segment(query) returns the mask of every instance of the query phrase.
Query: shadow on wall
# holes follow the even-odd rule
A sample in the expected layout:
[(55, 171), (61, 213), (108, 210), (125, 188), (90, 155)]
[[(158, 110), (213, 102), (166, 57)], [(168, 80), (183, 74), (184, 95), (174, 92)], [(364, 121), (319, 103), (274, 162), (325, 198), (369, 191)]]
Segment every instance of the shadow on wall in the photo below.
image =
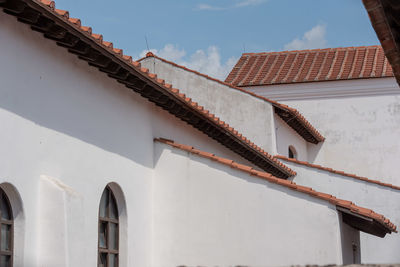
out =
[[(108, 151), (112, 152), (148, 167), (152, 166), (151, 152), (148, 157), (143, 157), (143, 151), (151, 151), (153, 145), (150, 120), (151, 106), (143, 99), (128, 89), (87, 64), (54, 43), (44, 38), (41, 34), (34, 32), (27, 26), (18, 22), (12, 17), (1, 12), (0, 17), (1, 30), (0, 35), (2, 41), (2, 51), (0, 63), (0, 70), (3, 78), (0, 88), (0, 108), (20, 116), (36, 124), (70, 136)], [(148, 142), (133, 142), (136, 140), (148, 140)], [(16, 124), (11, 121), (10, 126)], [(10, 133), (12, 137), (16, 133)]]
[(313, 163), (317, 157), (321, 149), (324, 144), (324, 142), (321, 142), (317, 144), (307, 143), (307, 161)]
[(360, 232), (343, 222), (342, 215), (341, 213), (338, 213), (339, 218), (340, 232), (342, 251), (342, 256), (343, 264), (361, 264), (361, 257), (360, 236)]
[[(283, 186), (272, 183), (262, 179), (232, 168), (228, 166), (215, 162), (210, 159), (199, 157), (201, 156), (192, 155), (191, 153), (172, 148), (170, 153), (172, 153), (188, 157), (189, 160), (195, 161), (208, 166), (211, 169), (215, 169), (219, 171), (223, 171), (233, 177), (231, 179), (240, 179), (250, 183), (258, 184), (274, 190), (278, 191), (283, 194), (296, 197), (297, 198), (320, 204), (327, 206), (327, 208), (331, 208), (329, 204), (326, 204), (326, 201), (319, 199), (297, 191), (292, 190)], [(154, 166), (156, 166), (161, 156), (164, 149), (170, 149), (169, 145), (159, 144), (155, 144), (160, 148), (156, 149), (155, 158), (155, 162)], [(214, 179), (219, 179), (218, 175)], [(336, 213), (336, 209), (334, 208), (334, 209)]]

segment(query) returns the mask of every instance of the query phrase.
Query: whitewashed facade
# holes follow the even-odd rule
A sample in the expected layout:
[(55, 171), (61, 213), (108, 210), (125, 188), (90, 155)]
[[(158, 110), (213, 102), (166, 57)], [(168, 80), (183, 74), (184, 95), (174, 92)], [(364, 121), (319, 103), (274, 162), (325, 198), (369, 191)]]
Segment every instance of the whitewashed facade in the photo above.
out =
[[(294, 148), (297, 160), (309, 162), (368, 177), (375, 178), (385, 183), (400, 184), (397, 174), (399, 169), (395, 162), (400, 156), (400, 149), (396, 140), (400, 130), (395, 109), (399, 89), (394, 78), (384, 78), (292, 84), (284, 85), (255, 86), (244, 88), (257, 94), (280, 102), (296, 108), (322, 133), (326, 140), (318, 144), (309, 143), (273, 112), (273, 119), (269, 120), (271, 114), (265, 111), (266, 107), (271, 107), (270, 103), (229, 86), (180, 67), (154, 56), (149, 56), (142, 60), (142, 64), (158, 74), (168, 82), (180, 84), (181, 90), (194, 99), (202, 99), (205, 106), (217, 114), (223, 116), (235, 127), (243, 126), (247, 135), (260, 142), (271, 136), (271, 153), (288, 157), (288, 147)], [(308, 168), (306, 172), (296, 164), (284, 162), (298, 173), (292, 180), (297, 183), (358, 203), (375, 210), (392, 219), (396, 225), (400, 224), (400, 191), (392, 188), (364, 182), (360, 185), (360, 181), (339, 175), (330, 175), (313, 168)], [(395, 263), (400, 261), (398, 250), (400, 246), (400, 237), (394, 234), (384, 239), (361, 233), (361, 263)], [(272, 135), (264, 129), (260, 129), (260, 125), (269, 125), (272, 130)], [(233, 118), (226, 110), (230, 107), (237, 115)], [(328, 85), (338, 86), (337, 92)], [(250, 123), (255, 127), (244, 126)], [(339, 176), (334, 180), (332, 176)], [(221, 99), (218, 103), (215, 99)]]
[[(12, 17), (0, 12), (0, 120), (2, 127), (0, 134), (0, 187), (8, 197), (13, 214), (13, 266), (41, 267), (88, 266), (99, 266), (99, 206), (103, 191), (108, 186), (114, 195), (118, 211), (119, 237), (118, 256), (119, 266), (149, 266), (153, 267), (187, 265), (227, 266), (241, 264), (271, 266), (316, 264), (349, 263), (360, 258), (352, 252), (352, 245), (359, 246), (359, 231), (344, 224), (339, 211), (332, 203), (255, 178), (250, 175), (154, 142), (154, 138), (165, 137), (246, 164), (251, 164), (204, 134), (181, 121), (76, 57)], [(242, 93), (239, 97), (227, 94), (228, 100), (218, 99), (219, 93), (208, 101), (188, 91), (188, 94), (272, 154), (278, 153), (277, 135), (274, 129), (276, 119), (270, 104)], [(307, 145), (296, 136), (298, 152), (302, 158)], [(235, 113), (237, 105), (243, 105), (243, 112)], [(185, 91), (186, 87), (177, 82), (175, 86)], [(184, 81), (186, 77), (182, 74), (178, 80)], [(293, 133), (281, 134), (293, 138)], [(247, 113), (247, 107), (255, 108)]]
[(378, 179), (385, 182), (400, 185), (399, 168), (397, 162), (400, 157), (400, 143), (396, 141), (400, 133), (400, 89), (394, 77), (377, 78), (304, 83), (247, 87), (246, 89), (255, 93), (281, 102), (298, 109), (326, 138), (325, 142), (318, 147), (318, 153), (309, 155), (308, 159), (304, 160), (369, 177)]

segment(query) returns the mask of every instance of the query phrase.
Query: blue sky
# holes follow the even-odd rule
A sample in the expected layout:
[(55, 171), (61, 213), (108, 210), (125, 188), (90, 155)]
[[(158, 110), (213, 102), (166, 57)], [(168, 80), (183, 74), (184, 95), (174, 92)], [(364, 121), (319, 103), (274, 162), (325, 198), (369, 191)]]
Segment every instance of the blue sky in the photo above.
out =
[(112, 41), (116, 47), (122, 48), (128, 54), (137, 59), (145, 53), (147, 49), (145, 38), (146, 35), (150, 50), (163, 57), (218, 78), (223, 79), (243, 52), (256, 52), (316, 48), (369, 45), (379, 44), (361, 0), (168, 0), (124, 0), (116, 1), (94, 0), (56, 0), (56, 8), (69, 10), (71, 17), (79, 17), (84, 25), (91, 26), (94, 32), (103, 34), (105, 40)]

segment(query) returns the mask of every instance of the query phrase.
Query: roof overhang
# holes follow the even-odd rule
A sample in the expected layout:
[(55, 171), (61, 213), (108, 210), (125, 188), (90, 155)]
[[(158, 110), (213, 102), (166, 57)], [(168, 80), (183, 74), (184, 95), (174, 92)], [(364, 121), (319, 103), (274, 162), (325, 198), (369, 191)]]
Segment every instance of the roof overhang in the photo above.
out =
[(191, 125), (263, 170), (283, 179), (295, 175), (295, 173), (259, 147), (243, 136), (234, 129), (183, 94), (179, 93), (178, 89), (173, 88), (155, 75), (148, 72), (148, 70), (140, 67), (140, 63), (133, 61), (131, 57), (124, 55), (121, 49), (114, 48), (112, 43), (103, 41), (103, 37), (99, 34), (93, 34), (91, 28), (82, 26), (79, 19), (69, 18), (68, 11), (57, 10), (53, 1), (45, 0), (0, 0), (0, 7), (4, 12), (17, 17), (19, 21), (30, 25), (33, 30), (43, 33), (44, 37), (55, 41), (57, 45), (64, 47), (71, 53), (76, 55), (82, 60), (86, 61), (91, 66), (95, 67), (117, 81), (182, 120)]
[(321, 133), (314, 127), (311, 124), (299, 111), (293, 108), (256, 94), (243, 88), (235, 86), (231, 84), (217, 79), (188, 68), (171, 61), (165, 59), (153, 54), (152, 52), (148, 52), (145, 57), (138, 60), (138, 63), (145, 59), (151, 57), (173, 66), (195, 74), (223, 85), (260, 99), (269, 103), (274, 107), (274, 112), (285, 122), (294, 130), (308, 142), (316, 144), (325, 140)]
[(383, 238), (387, 233), (391, 233), (391, 230), (387, 227), (383, 225), (378, 221), (371, 218), (360, 215), (353, 212), (347, 209), (339, 207), (337, 207), (337, 210), (341, 212), (342, 216), (343, 222), (358, 230), (377, 236)]
[(253, 176), (287, 188), (303, 194), (307, 194), (312, 197), (327, 201), (331, 204), (336, 206), (337, 210), (342, 213), (343, 222), (358, 230), (381, 237), (383, 237), (388, 233), (397, 232), (396, 227), (390, 220), (372, 210), (358, 206), (350, 201), (339, 199), (332, 195), (316, 191), (312, 188), (296, 184), (292, 181), (280, 179), (268, 173), (261, 172), (254, 169), (252, 167), (237, 163), (234, 161), (226, 158), (222, 158), (214, 154), (199, 150), (192, 146), (176, 143), (175, 141), (163, 138), (159, 138), (154, 140), (156, 141), (195, 155), (212, 160), (229, 167), (246, 173)]
[(384, 50), (385, 54), (389, 61), (392, 67), (394, 74), (399, 85), (400, 85), (400, 0), (363, 0), (364, 5), (367, 11), (371, 21), (373, 27)]

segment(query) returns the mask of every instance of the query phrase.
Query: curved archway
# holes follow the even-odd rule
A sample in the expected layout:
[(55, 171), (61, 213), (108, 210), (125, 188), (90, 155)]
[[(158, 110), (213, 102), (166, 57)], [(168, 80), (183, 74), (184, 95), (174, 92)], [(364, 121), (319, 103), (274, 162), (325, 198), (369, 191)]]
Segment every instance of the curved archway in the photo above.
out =
[(290, 145), (288, 148), (288, 158), (298, 159), (297, 158), (297, 152), (295, 148), (293, 147), (295, 146)]
[(12, 221), (11, 234), (10, 239), (11, 237), (10, 251), (12, 250), (11, 258), (12, 266), (23, 266), (24, 262), (24, 248), (25, 226), (25, 220), (22, 201), (20, 195), (17, 190), (12, 184), (8, 183), (0, 183), (0, 190), (6, 197), (10, 207), (10, 217)]
[(100, 200), (99, 209), (98, 241), (98, 266), (108, 266), (112, 267), (123, 266), (127, 266), (127, 227), (126, 204), (124, 195), (121, 188), (118, 184), (111, 182), (104, 189)]

